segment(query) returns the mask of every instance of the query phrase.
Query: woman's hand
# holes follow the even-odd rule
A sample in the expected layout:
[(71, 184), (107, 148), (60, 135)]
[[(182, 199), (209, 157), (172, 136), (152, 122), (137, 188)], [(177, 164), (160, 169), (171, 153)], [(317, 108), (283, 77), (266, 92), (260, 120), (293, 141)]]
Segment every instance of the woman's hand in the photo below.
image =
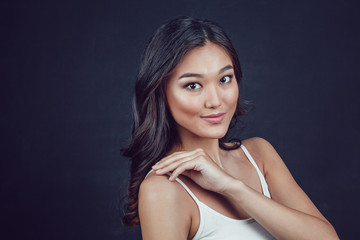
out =
[(235, 181), (235, 179), (224, 171), (224, 169), (214, 162), (208, 154), (204, 150), (200, 149), (197, 149), (192, 151), (188, 151), (176, 152), (164, 158), (152, 167), (158, 175), (162, 175), (172, 171), (172, 175), (168, 180), (173, 181), (181, 174), (186, 176), (192, 179), (192, 180), (203, 188), (212, 191), (221, 193), (225, 191), (230, 182)]

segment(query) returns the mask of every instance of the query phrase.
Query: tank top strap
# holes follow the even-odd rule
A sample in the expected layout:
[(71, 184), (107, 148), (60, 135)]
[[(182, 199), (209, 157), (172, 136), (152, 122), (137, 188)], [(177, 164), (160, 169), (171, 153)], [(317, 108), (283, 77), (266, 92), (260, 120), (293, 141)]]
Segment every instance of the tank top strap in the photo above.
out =
[[(183, 187), (194, 200), (197, 203), (198, 207), (200, 202), (201, 203), (192, 191), (188, 188), (186, 184), (178, 178), (174, 179), (183, 186)], [(147, 174), (144, 179), (152, 172), (153, 172), (153, 169), (151, 169)], [(166, 173), (166, 175), (171, 176), (171, 173)]]
[(246, 148), (242, 143), (241, 146), (241, 147), (247, 157), (256, 170), (259, 177), (262, 188), (263, 194), (269, 198), (271, 198), (270, 192), (269, 192), (267, 183), (266, 182), (265, 178), (262, 173), (258, 167), (256, 163)]

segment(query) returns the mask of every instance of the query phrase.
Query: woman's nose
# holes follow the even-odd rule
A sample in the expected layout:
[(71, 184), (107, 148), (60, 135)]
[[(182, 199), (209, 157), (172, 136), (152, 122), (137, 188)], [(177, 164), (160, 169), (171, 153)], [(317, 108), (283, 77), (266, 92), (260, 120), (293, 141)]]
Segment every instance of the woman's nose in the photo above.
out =
[(218, 91), (217, 86), (210, 86), (206, 89), (205, 106), (207, 108), (216, 108), (220, 106), (221, 105), (221, 101), (220, 94)]

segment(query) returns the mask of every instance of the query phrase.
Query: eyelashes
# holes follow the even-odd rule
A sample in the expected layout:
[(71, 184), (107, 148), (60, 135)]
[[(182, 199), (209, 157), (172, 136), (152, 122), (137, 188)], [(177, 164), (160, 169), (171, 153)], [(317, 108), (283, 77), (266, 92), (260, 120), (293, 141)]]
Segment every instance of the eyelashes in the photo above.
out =
[(220, 79), (220, 83), (224, 84), (229, 83), (231, 82), (233, 75), (227, 75), (225, 76)]
[[(198, 82), (192, 82), (185, 84), (184, 88), (186, 88), (188, 90), (194, 91), (198, 90), (202, 88), (202, 85)], [(233, 75), (231, 73), (230, 75), (226, 75), (222, 77), (219, 81), (220, 86), (221, 85), (225, 85), (231, 83), (232, 79), (233, 79)]]
[(195, 82), (190, 82), (192, 83), (188, 83), (187, 85), (184, 86), (188, 89), (191, 90), (196, 90), (201, 88), (201, 85), (199, 83)]

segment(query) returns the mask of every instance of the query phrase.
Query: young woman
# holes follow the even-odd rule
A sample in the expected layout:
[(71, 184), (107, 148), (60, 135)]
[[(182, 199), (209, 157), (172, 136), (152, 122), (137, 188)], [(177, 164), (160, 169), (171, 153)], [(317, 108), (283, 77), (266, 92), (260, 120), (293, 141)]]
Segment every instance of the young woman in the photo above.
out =
[(335, 230), (296, 183), (280, 157), (270, 143), (263, 139), (256, 137), (240, 141), (226, 142), (227, 131), (245, 111), (239, 103), (238, 86), (242, 75), (239, 61), (232, 43), (220, 27), (210, 21), (184, 17), (179, 17), (168, 22), (157, 30), (145, 49), (136, 83), (133, 106), (134, 122), (131, 145), (123, 153), (132, 160), (129, 190), (128, 212), (124, 216), (124, 223), (128, 225), (141, 224), (142, 235), (144, 240), (157, 239), (221, 239), (225, 240), (238, 239), (338, 239)]

